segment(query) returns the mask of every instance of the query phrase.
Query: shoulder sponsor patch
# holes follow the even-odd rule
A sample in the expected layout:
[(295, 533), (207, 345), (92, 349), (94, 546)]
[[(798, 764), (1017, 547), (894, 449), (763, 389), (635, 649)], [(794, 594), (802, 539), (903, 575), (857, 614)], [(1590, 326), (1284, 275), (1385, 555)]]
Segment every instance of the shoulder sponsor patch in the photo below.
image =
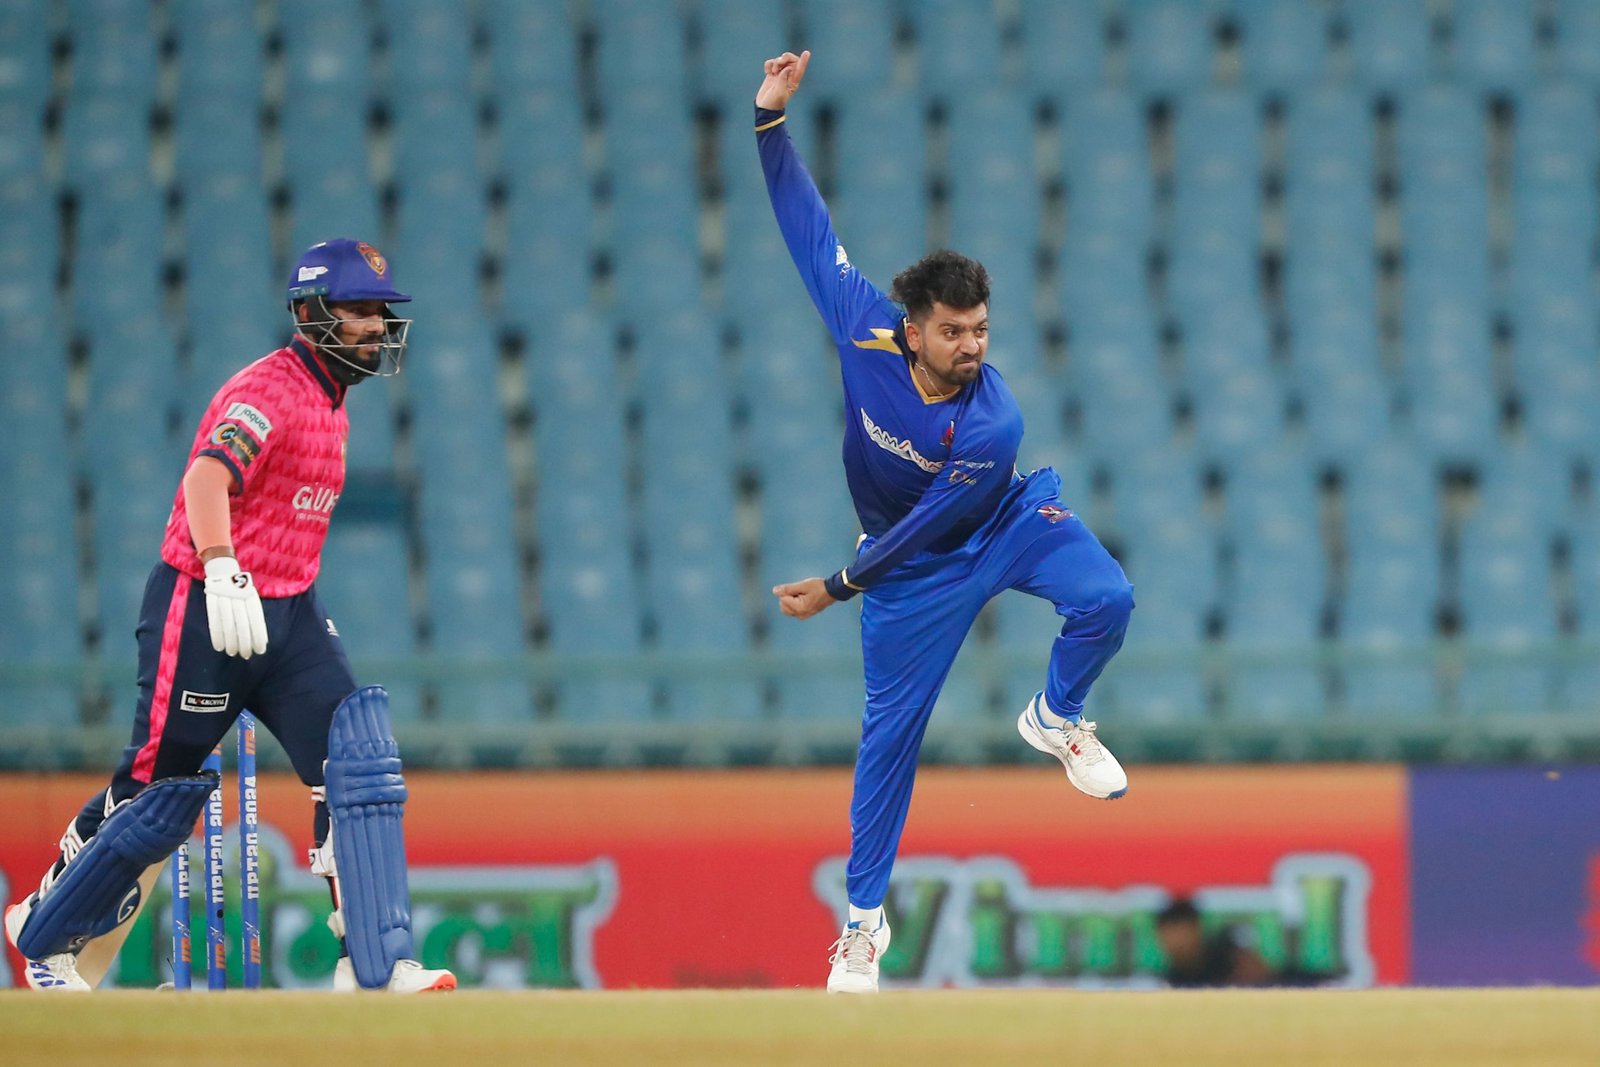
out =
[(251, 434), (241, 431), (239, 424), (232, 422), (224, 422), (216, 425), (209, 438), (209, 444), (228, 453), (238, 465), (241, 471), (249, 466), (259, 455), (261, 447)]
[(224, 417), (245, 426), (258, 441), (264, 444), (272, 428), (272, 423), (257, 409), (251, 405), (242, 401), (233, 403), (226, 412)]
[(231, 693), (211, 694), (183, 690), (178, 704), (179, 710), (199, 714), (214, 714), (226, 712)]

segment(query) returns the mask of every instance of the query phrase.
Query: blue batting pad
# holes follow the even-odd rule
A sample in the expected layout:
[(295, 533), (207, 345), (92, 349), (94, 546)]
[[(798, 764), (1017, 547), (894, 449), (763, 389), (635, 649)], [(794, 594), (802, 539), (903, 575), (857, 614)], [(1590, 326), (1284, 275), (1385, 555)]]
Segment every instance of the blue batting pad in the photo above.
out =
[(390, 728), (387, 691), (379, 686), (367, 686), (352, 693), (336, 709), (331, 726), (325, 780), (346, 946), (359, 985), (369, 989), (384, 987), (397, 960), (414, 958), (402, 817), (407, 794), (398, 747)]
[(87, 942), (112, 930), (137, 907), (140, 878), (151, 865), (161, 863), (192, 834), (197, 816), (210, 793), (218, 786), (219, 776), (213, 772), (155, 781), (112, 813), (35, 904), (17, 939), (17, 948), (31, 960), (80, 949)]

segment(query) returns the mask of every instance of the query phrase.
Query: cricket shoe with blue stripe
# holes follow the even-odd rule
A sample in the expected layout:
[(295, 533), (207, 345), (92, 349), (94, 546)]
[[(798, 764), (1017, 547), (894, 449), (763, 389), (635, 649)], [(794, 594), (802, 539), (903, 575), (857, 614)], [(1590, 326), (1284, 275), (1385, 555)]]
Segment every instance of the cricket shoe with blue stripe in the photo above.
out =
[[(403, 959), (396, 962), (387, 983), (380, 991), (394, 993), (448, 992), (457, 989), (457, 979), (451, 971), (444, 969), (427, 969), (415, 960)], [(334, 992), (342, 993), (362, 991), (349, 956), (343, 956), (338, 961), (334, 976)]]
[(1087, 795), (1101, 799), (1117, 799), (1127, 793), (1128, 777), (1120, 764), (1096, 736), (1096, 722), (1063, 720), (1055, 727), (1045, 718), (1044, 697), (1041, 691), (1024, 708), (1018, 720), (1018, 729), (1022, 737), (1035, 749), (1056, 756), (1063, 764), (1070, 782)]
[[(54, 992), (92, 992), (90, 984), (77, 973), (76, 957), (73, 953), (65, 952), (38, 959), (25, 959), (24, 974), (28, 986), (35, 990)], [(26, 922), (31, 911), (34, 897), (30, 895), (27, 899), (7, 907), (4, 921), (7, 937), (14, 947), (22, 927)]]
[(874, 930), (868, 930), (859, 922), (848, 923), (837, 941), (833, 944), (830, 959), (832, 967), (827, 983), (828, 993), (866, 994), (878, 992), (881, 957), (890, 944), (890, 928), (885, 920)]

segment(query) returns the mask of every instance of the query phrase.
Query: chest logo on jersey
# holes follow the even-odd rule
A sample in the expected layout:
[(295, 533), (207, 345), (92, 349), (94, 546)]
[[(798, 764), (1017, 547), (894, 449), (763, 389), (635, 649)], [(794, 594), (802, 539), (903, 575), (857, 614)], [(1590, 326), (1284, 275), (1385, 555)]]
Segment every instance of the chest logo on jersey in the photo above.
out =
[(201, 714), (215, 714), (223, 712), (227, 709), (230, 693), (210, 694), (183, 690), (178, 705), (180, 711)]
[(879, 447), (915, 464), (921, 469), (929, 473), (938, 473), (945, 465), (940, 461), (929, 460), (916, 451), (909, 439), (901, 440), (875, 424), (864, 409), (859, 409), (863, 426), (867, 434)]
[(227, 411), (224, 418), (239, 423), (248, 428), (258, 441), (264, 444), (272, 428), (272, 423), (258, 410), (249, 404), (242, 402), (234, 402)]
[(303, 485), (297, 490), (292, 499), (292, 503), (297, 512), (306, 512), (322, 516), (330, 514), (337, 502), (339, 495), (334, 489), (324, 486)]

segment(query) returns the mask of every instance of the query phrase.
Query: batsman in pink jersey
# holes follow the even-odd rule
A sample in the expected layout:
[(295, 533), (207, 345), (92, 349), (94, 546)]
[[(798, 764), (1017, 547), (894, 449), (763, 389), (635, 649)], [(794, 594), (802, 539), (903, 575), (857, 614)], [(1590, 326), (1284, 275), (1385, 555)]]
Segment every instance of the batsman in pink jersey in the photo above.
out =
[(343, 488), (348, 427), (345, 393), (368, 378), (398, 374), (410, 324), (390, 308), (411, 298), (395, 289), (386, 258), (368, 243), (338, 238), (309, 248), (294, 267), (287, 294), (296, 332), (292, 342), (240, 370), (217, 392), (200, 421), (138, 621), (139, 693), (133, 736), (108, 787), (88, 801), (60, 839), (60, 853), (35, 891), (5, 911), (6, 935), (26, 959), (27, 984), (42, 990), (89, 990), (100, 981), (171, 852), (192, 833), (198, 813), (217, 778), (201, 764), (245, 708), (278, 739), (315, 802), (311, 870), (329, 879), (336, 907), (330, 923), (346, 948), (335, 974), (335, 990), (435, 991), (456, 988), (451, 972), (422, 967), (412, 945), (402, 826), (405, 786), (382, 687), (358, 687), (337, 631), (313, 585), (331, 516)]

